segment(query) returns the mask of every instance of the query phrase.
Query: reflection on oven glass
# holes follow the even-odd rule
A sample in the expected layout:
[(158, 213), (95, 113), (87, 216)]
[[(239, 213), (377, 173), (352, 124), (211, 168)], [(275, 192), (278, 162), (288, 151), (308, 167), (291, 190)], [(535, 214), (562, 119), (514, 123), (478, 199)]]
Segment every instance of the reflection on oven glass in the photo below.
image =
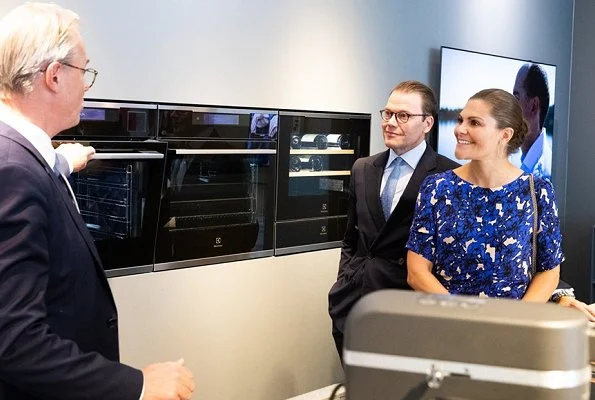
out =
[(254, 164), (246, 164), (245, 160), (223, 157), (209, 158), (193, 156), (186, 156), (172, 161), (171, 172), (169, 183), (171, 196), (170, 218), (165, 227), (172, 229), (184, 229), (208, 226), (220, 226), (255, 222), (255, 212), (254, 208), (256, 191), (254, 179), (256, 175), (258, 166)]
[(261, 160), (251, 156), (217, 155), (186, 155), (172, 159), (167, 182), (168, 196), (167, 206), (162, 210), (168, 218), (162, 218), (162, 228), (168, 247), (161, 246), (162, 251), (166, 252), (166, 257), (178, 260), (205, 257), (226, 254), (245, 253), (264, 246), (265, 225), (263, 216), (265, 212), (264, 201), (266, 186), (262, 173), (266, 167), (261, 167)]
[(137, 162), (113, 161), (108, 165), (97, 159), (85, 169), (76, 174), (72, 174), (72, 187), (78, 202), (81, 214), (91, 234), (95, 240), (112, 239), (124, 239), (138, 237), (142, 231), (142, 215), (145, 195), (143, 191), (145, 178), (142, 173), (142, 164)]

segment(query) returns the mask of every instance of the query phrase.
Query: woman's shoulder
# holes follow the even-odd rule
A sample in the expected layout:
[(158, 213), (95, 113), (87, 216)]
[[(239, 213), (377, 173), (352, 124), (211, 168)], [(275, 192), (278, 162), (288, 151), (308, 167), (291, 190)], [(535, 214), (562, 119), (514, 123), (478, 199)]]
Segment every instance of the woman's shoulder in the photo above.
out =
[(556, 201), (555, 189), (554, 189), (553, 185), (549, 179), (534, 175), (533, 175), (536, 197), (539, 202), (544, 201), (547, 203), (551, 203)]
[(536, 193), (538, 194), (538, 198), (540, 193), (554, 193), (554, 188), (550, 180), (534, 174), (525, 173), (518, 179), (525, 181), (527, 185), (529, 182), (530, 176), (532, 176)]
[(422, 184), (422, 190), (424, 190), (438, 193), (439, 192), (449, 191), (457, 182), (457, 175), (451, 170), (446, 171), (428, 175), (424, 180)]
[(541, 176), (533, 174), (533, 179), (536, 187), (553, 188), (553, 186), (550, 180)]
[(426, 182), (436, 182), (449, 181), (453, 181), (456, 176), (452, 170), (448, 170), (446, 171), (440, 172), (432, 174), (429, 174), (425, 179)]

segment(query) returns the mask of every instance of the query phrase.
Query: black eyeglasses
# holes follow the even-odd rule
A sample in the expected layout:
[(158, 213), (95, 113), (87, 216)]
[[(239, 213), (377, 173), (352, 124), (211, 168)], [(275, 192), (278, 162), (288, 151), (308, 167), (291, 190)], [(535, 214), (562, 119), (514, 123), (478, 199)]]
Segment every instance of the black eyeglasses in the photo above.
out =
[(428, 114), (413, 114), (403, 111), (395, 112), (389, 111), (391, 110), (383, 109), (385, 110), (380, 110), (380, 114), (382, 119), (387, 122), (394, 116), (392, 115), (396, 116), (397, 121), (401, 123), (407, 123), (411, 116), (421, 116), (425, 117), (430, 115)]
[(98, 71), (92, 68), (83, 68), (64, 62), (60, 62), (61, 64), (84, 72), (84, 77), (87, 90), (88, 89), (93, 86), (94, 83), (96, 79), (98, 72)]

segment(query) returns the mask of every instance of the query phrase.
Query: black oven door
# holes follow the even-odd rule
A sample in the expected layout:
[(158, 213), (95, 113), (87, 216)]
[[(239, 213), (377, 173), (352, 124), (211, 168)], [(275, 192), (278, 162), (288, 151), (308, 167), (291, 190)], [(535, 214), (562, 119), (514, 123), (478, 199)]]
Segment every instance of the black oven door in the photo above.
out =
[(155, 270), (164, 270), (246, 259), (273, 255), (274, 197), (276, 158), (276, 141), (251, 139), (253, 140), (168, 140), (169, 144), (158, 232)]
[(153, 141), (92, 141), (79, 143), (93, 146), (96, 150), (95, 158), (82, 171), (72, 174), (69, 179), (79, 207), (81, 215), (94, 239), (105, 270), (108, 277), (152, 271), (161, 191), (167, 147), (167, 143)]

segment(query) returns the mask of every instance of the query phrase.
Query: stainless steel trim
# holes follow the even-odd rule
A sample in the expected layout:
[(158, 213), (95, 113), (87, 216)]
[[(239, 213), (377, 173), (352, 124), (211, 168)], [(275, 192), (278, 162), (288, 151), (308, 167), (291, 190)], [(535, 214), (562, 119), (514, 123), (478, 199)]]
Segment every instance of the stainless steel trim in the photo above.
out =
[(315, 221), (320, 220), (327, 220), (343, 218), (347, 218), (347, 215), (332, 215), (330, 216), (313, 217), (305, 218), (288, 220), (284, 220), (276, 221), (276, 224), (291, 224), (297, 222)]
[(162, 263), (158, 263), (154, 265), (154, 272), (201, 266), (225, 262), (229, 262), (245, 260), (266, 257), (273, 256), (275, 251), (271, 250), (265, 250), (246, 253), (235, 254), (189, 260), (178, 261)]
[(334, 242), (329, 242), (313, 244), (297, 246), (280, 248), (275, 248), (275, 256), (314, 251), (327, 249), (341, 247), (342, 241), (332, 241)]
[(246, 114), (255, 113), (272, 114), (276, 114), (279, 112), (276, 110), (267, 110), (231, 108), (222, 108), (210, 107), (194, 106), (172, 105), (163, 105), (159, 104), (158, 109), (161, 110), (167, 110), (188, 111), (204, 113), (231, 114)]
[(93, 159), (106, 160), (129, 160), (158, 159), (164, 159), (164, 154), (156, 152), (143, 152), (137, 153), (133, 152), (129, 153), (117, 153), (101, 152), (94, 155)]
[(106, 277), (110, 278), (115, 277), (145, 273), (149, 273), (153, 271), (153, 265), (152, 264), (148, 265), (138, 266), (124, 268), (114, 269), (105, 271)]
[(356, 152), (352, 149), (338, 149), (330, 148), (325, 150), (311, 149), (290, 149), (290, 154), (301, 155), (319, 154), (330, 155), (352, 155)]
[(115, 109), (126, 108), (147, 109), (157, 109), (157, 104), (147, 104), (125, 103), (104, 102), (100, 101), (84, 101), (83, 106), (85, 108), (104, 108)]
[(323, 170), (321, 171), (309, 171), (289, 172), (288, 176), (292, 178), (308, 177), (312, 177), (341, 176), (351, 176), (351, 170)]
[(575, 370), (538, 370), (469, 363), (413, 357), (355, 351), (343, 349), (343, 362), (348, 366), (414, 373), (427, 375), (428, 372), (437, 369), (446, 376), (453, 374), (468, 376), (471, 380), (528, 386), (551, 389), (567, 389), (581, 386), (590, 381), (591, 377), (591, 370), (589, 365)]
[(274, 149), (176, 149), (175, 151), (176, 155), (184, 155), (207, 154), (276, 154), (278, 150)]
[(280, 111), (278, 116), (294, 116), (310, 118), (322, 118), (345, 119), (362, 119), (371, 120), (370, 116), (366, 115), (348, 114), (336, 114), (320, 112), (321, 113), (310, 112), (288, 111)]

